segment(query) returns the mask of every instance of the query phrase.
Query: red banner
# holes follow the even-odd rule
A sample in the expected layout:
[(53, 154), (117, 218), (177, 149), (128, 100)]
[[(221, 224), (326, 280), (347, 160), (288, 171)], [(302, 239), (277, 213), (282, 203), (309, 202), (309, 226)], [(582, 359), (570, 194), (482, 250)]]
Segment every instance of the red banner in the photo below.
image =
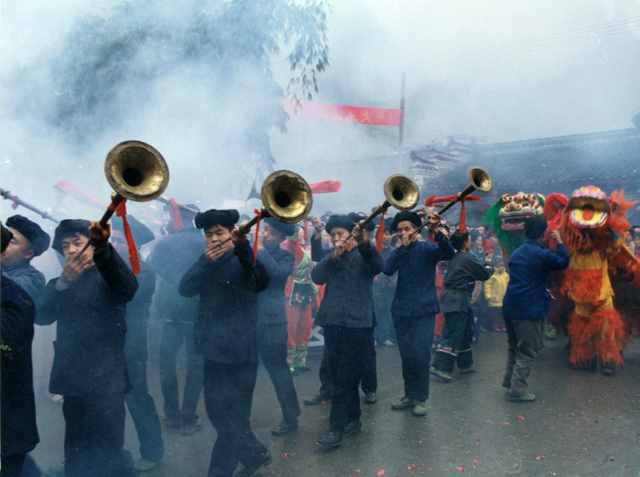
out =
[(398, 108), (361, 107), (348, 105), (324, 104), (316, 102), (303, 102), (298, 106), (293, 102), (286, 102), (285, 107), (286, 111), (291, 115), (305, 118), (344, 121), (353, 122), (370, 125), (393, 126), (399, 126), (402, 121), (402, 110)]
[(323, 181), (317, 182), (309, 184), (313, 193), (332, 193), (339, 192), (341, 188), (341, 182), (334, 180), (327, 180)]
[(82, 202), (86, 202), (95, 207), (104, 209), (105, 206), (103, 202), (83, 190), (73, 182), (65, 180), (61, 180), (54, 185), (55, 188), (64, 193), (72, 195), (76, 199)]

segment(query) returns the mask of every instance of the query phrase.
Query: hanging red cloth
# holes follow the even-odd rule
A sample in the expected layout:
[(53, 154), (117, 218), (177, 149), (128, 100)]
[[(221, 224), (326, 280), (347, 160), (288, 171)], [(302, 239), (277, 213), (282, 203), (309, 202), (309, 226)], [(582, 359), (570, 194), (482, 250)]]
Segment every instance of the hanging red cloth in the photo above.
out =
[(121, 218), (125, 237), (127, 244), (130, 264), (133, 274), (137, 276), (140, 272), (140, 262), (136, 244), (128, 221), (126, 215), (126, 201), (122, 201), (116, 209), (116, 215)]
[(376, 231), (375, 244), (377, 253), (381, 253), (384, 247), (384, 238), (385, 228), (384, 217), (385, 213), (383, 212), (380, 217), (380, 222), (377, 230)]
[(340, 191), (341, 187), (341, 182), (337, 180), (326, 180), (322, 181), (316, 182), (310, 184), (311, 191), (314, 193), (335, 193)]
[(254, 213), (257, 219), (255, 226), (255, 231), (253, 247), (253, 258), (254, 264), (256, 263), (258, 250), (259, 246), (259, 242), (260, 234), (259, 236), (260, 227), (260, 223), (263, 217), (261, 209), (254, 209)]

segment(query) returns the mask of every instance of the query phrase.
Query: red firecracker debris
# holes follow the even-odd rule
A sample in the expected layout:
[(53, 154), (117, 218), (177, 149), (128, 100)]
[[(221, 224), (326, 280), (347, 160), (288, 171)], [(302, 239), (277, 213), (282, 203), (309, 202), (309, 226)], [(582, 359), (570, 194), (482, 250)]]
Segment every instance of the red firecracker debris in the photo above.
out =
[(417, 465), (415, 464), (408, 464), (407, 469), (410, 472), (415, 472), (417, 469)]
[(378, 469), (376, 473), (376, 477), (385, 477), (386, 474), (384, 469), (382, 468), (380, 469)]
[(461, 465), (462, 466), (457, 466), (456, 469), (457, 472), (464, 473), (465, 471), (465, 467)]
[(526, 420), (524, 416), (520, 415), (518, 417), (517, 415), (517, 420), (520, 422), (524, 422)]

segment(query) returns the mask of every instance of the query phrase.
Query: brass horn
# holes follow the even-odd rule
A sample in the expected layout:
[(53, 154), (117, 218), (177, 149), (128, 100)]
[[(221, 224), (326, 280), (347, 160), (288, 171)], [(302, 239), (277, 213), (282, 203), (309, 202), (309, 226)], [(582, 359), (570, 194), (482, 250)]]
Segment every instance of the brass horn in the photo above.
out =
[(106, 179), (117, 194), (126, 199), (141, 202), (153, 200), (161, 195), (167, 187), (169, 180), (169, 172), (168, 167), (161, 153), (152, 146), (141, 141), (126, 141), (118, 144), (110, 150), (105, 160), (104, 169)]
[[(383, 190), (386, 200), (380, 206), (376, 207), (370, 215), (358, 223), (363, 228), (377, 216), (387, 211), (392, 206), (400, 210), (409, 210), (415, 207), (419, 200), (420, 193), (418, 185), (409, 177), (400, 174), (396, 174), (388, 177), (385, 182)], [(353, 237), (353, 232), (349, 237)]]
[[(473, 167), (468, 170), (469, 184), (456, 197), (437, 212), (440, 217), (458, 202), (462, 202), (466, 197), (477, 190), (485, 193), (491, 191), (493, 187), (493, 182), (492, 178), (486, 170), (478, 167)], [(432, 227), (438, 225), (439, 221), (435, 223), (429, 223), (426, 217), (424, 223), (413, 233), (418, 233), (425, 227)]]
[(388, 177), (385, 182), (384, 187), (384, 194), (386, 198), (386, 202), (397, 209), (402, 210), (409, 210), (415, 207), (419, 200), (420, 193), (417, 184), (410, 178), (400, 174), (396, 174)]
[[(105, 177), (115, 192), (111, 199), (111, 203), (100, 220), (100, 224), (104, 227), (109, 221), (119, 205), (127, 200), (138, 201), (149, 201), (161, 195), (167, 187), (170, 178), (168, 166), (161, 153), (152, 146), (141, 141), (130, 140), (122, 142), (113, 147), (107, 155), (104, 166)], [(89, 242), (80, 253), (81, 255), (89, 244)]]
[(261, 189), (261, 198), (264, 208), (262, 216), (265, 216), (265, 212), (270, 216), (287, 223), (295, 223), (301, 221), (307, 216), (311, 209), (313, 204), (313, 197), (311, 189), (309, 185), (300, 175), (288, 170), (279, 170), (270, 174), (263, 183)]
[[(239, 227), (239, 233), (245, 235), (261, 219), (267, 217), (273, 217), (283, 222), (290, 223), (296, 223), (304, 219), (311, 210), (313, 203), (313, 196), (310, 185), (297, 173), (287, 170), (277, 170), (270, 174), (263, 183), (261, 189), (261, 199), (263, 206), (259, 216), (255, 216), (248, 222)], [(228, 238), (217, 245), (221, 247), (232, 239)]]
[(468, 171), (469, 183), (463, 191), (458, 194), (456, 198), (443, 207), (437, 214), (441, 216), (455, 204), (464, 200), (469, 195), (477, 190), (485, 193), (491, 191), (493, 186), (493, 182), (491, 177), (488, 172), (481, 168), (477, 167), (473, 167)]

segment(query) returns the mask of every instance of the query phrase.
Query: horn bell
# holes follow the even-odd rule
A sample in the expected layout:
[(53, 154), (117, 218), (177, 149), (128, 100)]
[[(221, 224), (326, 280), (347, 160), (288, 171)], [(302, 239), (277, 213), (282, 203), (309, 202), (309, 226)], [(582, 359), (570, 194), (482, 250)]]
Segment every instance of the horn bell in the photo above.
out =
[(169, 170), (166, 162), (160, 152), (150, 145), (141, 141), (132, 140), (119, 143), (110, 150), (107, 156), (104, 167), (105, 175), (107, 180), (115, 192), (129, 200), (142, 202), (149, 201), (158, 197), (165, 191), (169, 181)]
[(262, 185), (261, 192), (261, 198), (263, 205), (270, 215), (283, 222), (290, 223), (296, 223), (305, 218), (309, 213), (313, 204), (313, 195), (310, 187), (303, 177), (293, 171), (285, 170), (279, 170), (270, 174), (265, 180)]
[(406, 176), (398, 174), (392, 175), (387, 178), (384, 185), (384, 194), (388, 203), (397, 209), (402, 210), (409, 210), (414, 208), (418, 203), (420, 195), (419, 187), (413, 180)]
[(474, 167), (469, 170), (469, 175), (470, 183), (474, 186), (476, 190), (483, 192), (487, 192), (491, 191), (493, 186), (492, 179), (488, 172), (483, 169), (478, 167)]

